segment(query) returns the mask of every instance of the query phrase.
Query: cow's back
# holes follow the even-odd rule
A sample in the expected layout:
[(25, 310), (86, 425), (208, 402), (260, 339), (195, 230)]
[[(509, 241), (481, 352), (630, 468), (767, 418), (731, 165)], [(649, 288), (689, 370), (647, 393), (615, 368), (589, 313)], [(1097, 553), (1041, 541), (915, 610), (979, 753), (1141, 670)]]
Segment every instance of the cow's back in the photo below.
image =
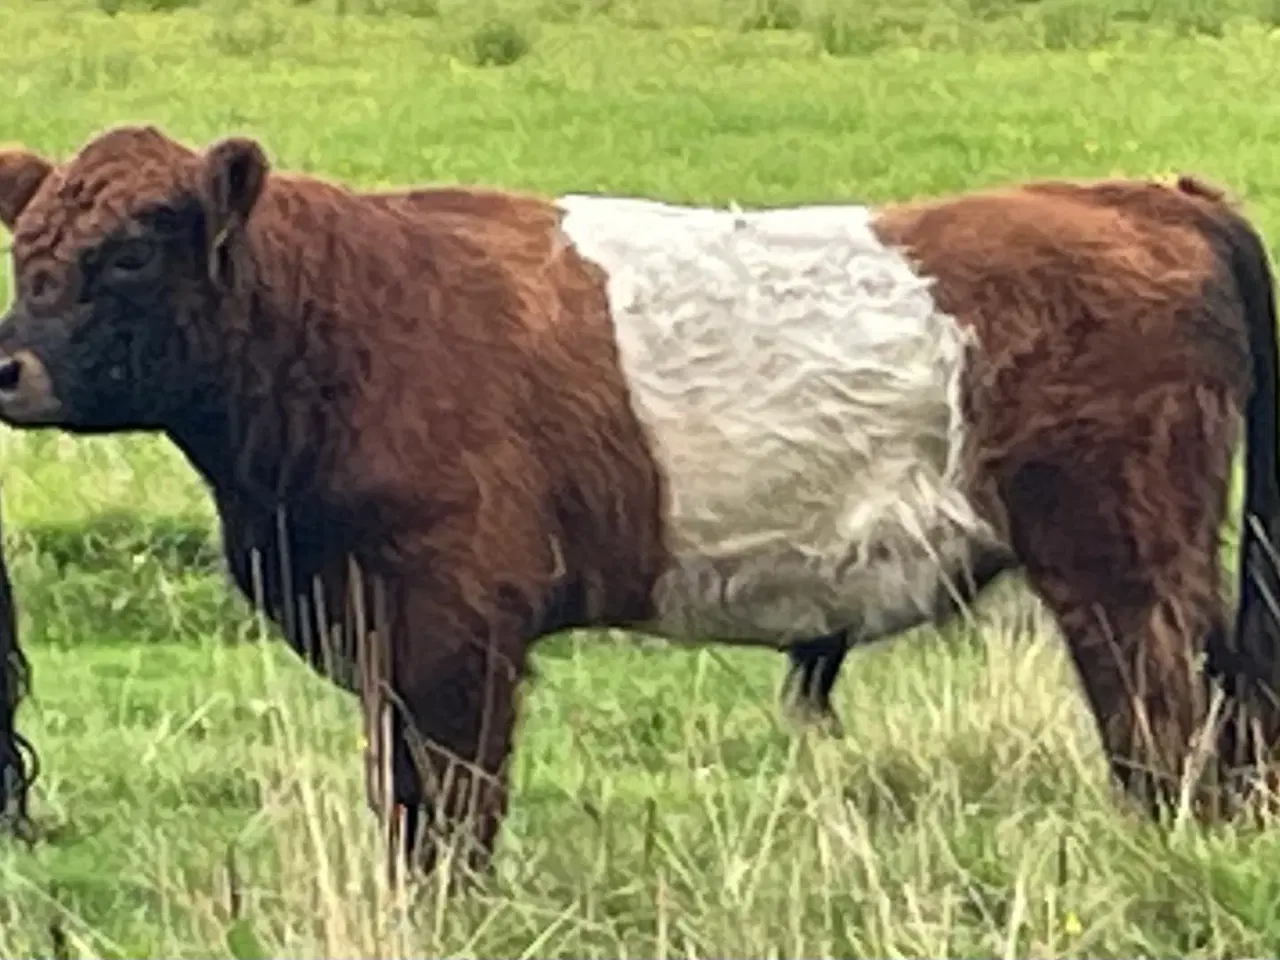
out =
[(1239, 387), (1249, 362), (1245, 324), (1229, 263), (1212, 239), (1213, 199), (1152, 182), (1106, 181), (1098, 183), (1050, 182), (901, 205), (881, 212), (876, 233), (908, 254), (921, 273), (932, 278), (938, 305), (974, 335), (978, 349), (964, 378), (974, 423), (971, 436), (980, 435), (987, 459), (1035, 442), (1038, 429), (1057, 430), (1070, 421), (1104, 435), (1127, 436), (1154, 396), (1170, 386), (1221, 388), (1243, 400)]

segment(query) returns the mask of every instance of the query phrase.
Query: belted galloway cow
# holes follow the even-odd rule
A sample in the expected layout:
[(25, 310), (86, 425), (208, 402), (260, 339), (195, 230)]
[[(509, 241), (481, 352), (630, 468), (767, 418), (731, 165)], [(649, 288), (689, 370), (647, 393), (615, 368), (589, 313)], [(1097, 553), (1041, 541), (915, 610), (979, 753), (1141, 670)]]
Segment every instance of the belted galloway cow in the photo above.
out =
[[(151, 127), (114, 127), (59, 164), (19, 149), (0, 155), (0, 219), (13, 233), (14, 298), (0, 327), (0, 419), (17, 426), (92, 434), (158, 430), (172, 439), (207, 483), (216, 502), (231, 575), (307, 658), (352, 688), (390, 701), (390, 798), (424, 868), (435, 862), (443, 829), (466, 825), (476, 862), (487, 860), (507, 806), (506, 769), (530, 647), (553, 630), (611, 625), (669, 637), (797, 650), (792, 694), (823, 709), (845, 647), (951, 615), (1003, 570), (1018, 568), (1060, 624), (1117, 780), (1154, 812), (1176, 795), (1205, 729), (1227, 774), (1276, 743), (1277, 625), (1266, 604), (1280, 592), (1269, 544), (1280, 522), (1276, 443), (1276, 348), (1271, 274), (1259, 235), (1216, 191), (1198, 181), (1040, 182), (884, 207), (833, 204), (736, 212), (603, 196), (535, 197), (461, 187), (372, 194), (273, 170), (256, 140), (231, 137), (196, 152)], [(1236, 441), (1243, 430), (1246, 458), (1239, 594), (1233, 625), (1221, 591), (1218, 546)], [(1214, 688), (1228, 695), (1222, 722), (1205, 726)]]

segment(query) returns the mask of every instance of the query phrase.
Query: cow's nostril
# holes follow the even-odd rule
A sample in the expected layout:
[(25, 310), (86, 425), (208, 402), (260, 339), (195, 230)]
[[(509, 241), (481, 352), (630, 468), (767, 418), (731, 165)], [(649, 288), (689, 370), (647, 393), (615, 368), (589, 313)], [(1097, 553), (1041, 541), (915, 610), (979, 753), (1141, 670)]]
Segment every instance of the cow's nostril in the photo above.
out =
[(21, 375), (21, 362), (13, 358), (0, 359), (0, 391), (11, 391), (17, 388)]

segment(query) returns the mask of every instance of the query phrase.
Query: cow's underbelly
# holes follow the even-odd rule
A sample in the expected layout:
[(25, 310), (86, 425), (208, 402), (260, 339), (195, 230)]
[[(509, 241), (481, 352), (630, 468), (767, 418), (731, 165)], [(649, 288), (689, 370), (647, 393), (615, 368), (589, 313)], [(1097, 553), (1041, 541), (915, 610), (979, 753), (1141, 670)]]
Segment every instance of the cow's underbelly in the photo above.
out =
[(926, 617), (977, 546), (995, 540), (964, 494), (960, 466), (964, 429), (957, 397), (965, 339), (955, 320), (938, 310), (928, 288), (899, 253), (878, 241), (865, 207), (833, 206), (736, 213), (614, 198), (566, 197), (563, 229), (578, 251), (605, 269), (620, 358), (633, 403), (668, 483), (667, 542), (672, 562), (656, 584), (654, 632), (677, 638), (731, 640), (774, 646), (843, 629), (874, 635)]

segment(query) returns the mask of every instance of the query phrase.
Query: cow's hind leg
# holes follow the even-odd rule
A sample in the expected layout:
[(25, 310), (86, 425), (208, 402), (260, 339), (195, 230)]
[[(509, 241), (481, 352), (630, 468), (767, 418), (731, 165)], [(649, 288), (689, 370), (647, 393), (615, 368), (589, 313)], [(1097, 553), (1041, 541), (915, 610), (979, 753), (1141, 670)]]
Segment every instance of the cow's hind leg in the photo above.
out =
[(788, 648), (789, 669), (782, 688), (781, 700), (784, 712), (802, 723), (811, 724), (838, 736), (842, 734), (842, 724), (831, 702), (831, 694), (850, 648), (885, 640), (927, 623), (942, 626), (965, 610), (1002, 574), (1015, 565), (1015, 557), (1003, 545), (976, 545), (967, 567), (939, 589), (932, 609), (906, 609), (898, 618), (885, 620), (877, 632), (856, 634), (852, 629), (798, 642)]
[(1197, 811), (1204, 811), (1193, 761), (1206, 716), (1209, 690), (1200, 657), (1224, 628), (1224, 610), (1219, 595), (1218, 528), (1225, 512), (1230, 449), (1225, 416), (1211, 416), (1213, 405), (1185, 404), (1185, 387), (1181, 397), (1170, 396), (1145, 418), (1135, 409), (1126, 428), (1109, 437), (1099, 428), (1039, 445), (1042, 456), (1007, 465), (998, 479), (1013, 542), (1033, 587), (1056, 616), (1096, 720), (1114, 778), (1153, 814), (1178, 801), (1183, 785), (1197, 787), (1191, 795)]
[(787, 651), (789, 666), (781, 695), (783, 711), (800, 723), (812, 726), (836, 736), (843, 735), (842, 724), (831, 702), (831, 693), (848, 651), (849, 637), (842, 631), (794, 643)]

